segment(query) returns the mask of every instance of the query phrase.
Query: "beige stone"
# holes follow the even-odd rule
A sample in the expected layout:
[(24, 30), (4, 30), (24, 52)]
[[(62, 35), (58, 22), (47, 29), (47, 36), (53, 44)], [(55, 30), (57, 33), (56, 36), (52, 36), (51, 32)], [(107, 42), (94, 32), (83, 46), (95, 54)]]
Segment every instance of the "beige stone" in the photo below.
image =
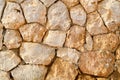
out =
[(76, 69), (76, 66), (70, 63), (68, 63), (68, 62), (61, 59), (57, 58), (51, 67), (50, 71), (47, 76), (46, 79), (47, 80), (75, 80), (76, 76), (77, 76), (78, 72)]
[(12, 77), (13, 75), (14, 80), (44, 80), (45, 76), (47, 72), (47, 68), (43, 66), (33, 65), (20, 65), (12, 71), (11, 70)]
[(108, 80), (110, 79), (104, 78), (96, 78), (96, 80)]
[(2, 43), (3, 37), (3, 33), (2, 35), (3, 31), (3, 26), (0, 22), (0, 51), (2, 49), (3, 41)]
[(37, 23), (30, 23), (32, 24), (27, 24), (20, 27), (19, 29), (24, 41), (28, 41), (37, 42), (41, 42), (44, 35), (46, 31), (46, 28), (45, 27), (40, 25)]
[(62, 31), (57, 31), (59, 30), (54, 31), (50, 30), (50, 32), (49, 30), (45, 37), (43, 43), (49, 45), (49, 46), (58, 47), (62, 47), (65, 41), (66, 33)]
[(9, 49), (19, 48), (21, 44), (22, 40), (22, 39), (19, 32), (17, 30), (13, 30), (7, 29), (5, 34), (4, 37), (4, 43), (7, 47)]
[(119, 46), (116, 51), (116, 59), (120, 59), (120, 46)]
[(19, 5), (19, 4), (11, 2), (7, 2), (4, 12), (3, 16), (1, 22), (2, 20), (2, 22), (5, 27), (6, 28), (13, 29), (17, 29), (22, 25), (25, 23), (24, 17), (23, 16), (22, 11)]
[(24, 63), (34, 64), (38, 64), (49, 65), (54, 57), (55, 55), (55, 49), (41, 44), (28, 42), (24, 42), (23, 44), (22, 42), (22, 45), (20, 49), (20, 54), (21, 58), (26, 62)]
[(81, 5), (79, 5), (72, 7), (70, 10), (70, 15), (72, 19), (73, 24), (78, 24), (76, 25), (84, 26), (84, 25), (86, 21), (86, 13)]
[(5, 4), (5, 0), (0, 0), (0, 21), (1, 19), (1, 18), (3, 11)]
[(119, 28), (117, 27), (120, 26), (120, 2), (116, 0), (103, 0), (100, 4), (99, 2), (98, 10), (105, 23), (107, 27), (110, 31), (114, 31)]
[(115, 66), (117, 67), (117, 70), (120, 74), (120, 60), (116, 60)]
[(117, 71), (115, 71), (111, 74), (110, 79), (109, 78), (105, 80), (119, 80), (120, 80), (120, 73)]
[(44, 4), (47, 8), (48, 7), (52, 5), (56, 0), (41, 0)]
[(88, 14), (87, 19), (86, 28), (88, 32), (92, 35), (95, 35), (107, 33), (108, 31), (103, 22), (100, 16), (97, 11), (95, 12), (91, 12), (93, 13)]
[(47, 28), (53, 29), (57, 29), (64, 30), (65, 31), (69, 29), (71, 22), (69, 15), (68, 9), (67, 8), (63, 2), (59, 1), (54, 4), (49, 8), (47, 18), (48, 16)]
[(78, 76), (77, 80), (97, 80), (93, 77), (88, 75), (80, 75), (82, 74), (78, 75)]
[(46, 22), (46, 7), (38, 0), (25, 0), (21, 5), (23, 9), (25, 17), (28, 23), (35, 22), (37, 22), (44, 25)]
[(0, 80), (10, 80), (10, 77), (8, 73), (4, 71), (0, 70)]
[(0, 69), (6, 71), (8, 71), (12, 69), (18, 65), (21, 61), (19, 57), (11, 50), (7, 50), (5, 51), (1, 51), (0, 54)]
[(24, 1), (25, 0), (7, 0), (5, 1), (15, 2), (20, 3)]
[(93, 37), (94, 44), (93, 47), (94, 45), (94, 50), (101, 50), (99, 49), (104, 50), (108, 50), (114, 52), (116, 49), (118, 45), (119, 41), (118, 36), (117, 37), (114, 33), (110, 33), (108, 34), (98, 35)]
[(75, 25), (71, 27), (67, 34), (66, 42), (65, 45), (66, 47), (75, 48), (79, 50), (84, 46), (85, 38), (85, 28), (80, 26)]
[(108, 51), (92, 51), (84, 53), (83, 54), (82, 52), (80, 57), (79, 64), (80, 70), (84, 73), (96, 76), (99, 76), (106, 77), (112, 73), (113, 71), (115, 59), (114, 55), (110, 52)]

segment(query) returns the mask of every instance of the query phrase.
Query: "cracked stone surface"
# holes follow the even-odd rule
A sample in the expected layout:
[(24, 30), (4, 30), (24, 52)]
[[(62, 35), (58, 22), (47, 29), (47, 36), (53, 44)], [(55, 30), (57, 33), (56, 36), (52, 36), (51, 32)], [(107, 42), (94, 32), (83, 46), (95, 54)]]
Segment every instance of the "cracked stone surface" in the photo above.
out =
[(0, 80), (10, 80), (10, 77), (8, 73), (4, 71), (0, 70)]
[(41, 0), (44, 4), (47, 8), (48, 7), (52, 5), (55, 1), (58, 1), (56, 0)]

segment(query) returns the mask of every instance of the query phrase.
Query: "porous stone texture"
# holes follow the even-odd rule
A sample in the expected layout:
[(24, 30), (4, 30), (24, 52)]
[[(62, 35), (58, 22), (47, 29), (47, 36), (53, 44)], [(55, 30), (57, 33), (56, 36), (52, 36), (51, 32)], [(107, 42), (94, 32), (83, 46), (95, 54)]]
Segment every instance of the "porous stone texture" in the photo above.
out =
[(0, 0), (0, 19), (1, 21), (2, 12), (3, 14), (3, 9), (5, 5), (5, 0)]
[(10, 80), (10, 77), (8, 73), (4, 71), (0, 70), (0, 80)]
[(58, 1), (56, 0), (41, 0), (44, 4), (47, 8), (48, 7), (52, 5), (55, 1)]

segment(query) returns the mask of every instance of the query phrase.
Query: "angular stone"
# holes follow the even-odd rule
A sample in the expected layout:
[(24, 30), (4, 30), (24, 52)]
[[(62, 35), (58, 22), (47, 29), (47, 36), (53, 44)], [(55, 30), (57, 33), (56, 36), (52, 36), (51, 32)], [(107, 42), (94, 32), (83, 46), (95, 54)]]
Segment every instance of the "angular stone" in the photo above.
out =
[(3, 9), (5, 5), (5, 0), (0, 0), (0, 19), (1, 21), (2, 12), (3, 14)]
[(92, 35), (96, 35), (101, 34), (109, 32), (108, 31), (103, 22), (100, 16), (97, 11), (95, 12), (91, 12), (93, 13), (88, 14), (86, 26), (88, 32)]
[(64, 60), (77, 64), (80, 56), (80, 54), (77, 50), (68, 48), (59, 48), (57, 52), (57, 56), (63, 59)]
[(25, 0), (7, 0), (5, 1), (15, 2), (20, 3), (24, 1)]
[(66, 42), (65, 45), (66, 47), (75, 48), (79, 50), (83, 47), (85, 40), (85, 28), (80, 26), (75, 25), (71, 27), (67, 34)]
[(119, 46), (116, 51), (116, 59), (120, 59), (120, 46)]
[(22, 40), (22, 39), (19, 32), (17, 30), (13, 30), (7, 29), (5, 34), (4, 37), (4, 43), (8, 49), (10, 49), (19, 48), (21, 44)]
[(1, 22), (2, 20), (2, 22), (5, 27), (6, 28), (13, 29), (17, 29), (26, 22), (25, 21), (25, 20), (23, 16), (22, 11), (19, 5), (19, 4), (11, 2), (7, 2), (7, 4), (5, 8), (3, 16)]
[(4, 71), (0, 70), (0, 80), (10, 80), (10, 77), (8, 73)]
[(46, 7), (38, 0), (26, 0), (20, 5), (22, 6), (25, 17), (28, 23), (35, 22), (37, 22), (44, 25), (46, 22)]
[(53, 4), (56, 0), (41, 0), (44, 4), (47, 8), (48, 7)]
[(28, 41), (37, 42), (41, 42), (44, 35), (46, 31), (46, 28), (42, 26), (37, 23), (30, 23), (32, 24), (27, 24), (20, 27), (19, 29), (24, 41)]
[(12, 77), (13, 75), (14, 80), (44, 80), (45, 76), (47, 72), (47, 68), (43, 66), (33, 65), (20, 65), (12, 71), (11, 70)]
[(47, 80), (75, 80), (76, 76), (77, 76), (78, 72), (75, 65), (72, 64), (68, 62), (61, 59), (57, 58), (51, 67), (50, 71), (47, 76), (46, 79)]
[(68, 12), (67, 8), (63, 2), (59, 1), (57, 2), (50, 7), (48, 11), (48, 17), (47, 28), (53, 29), (57, 29), (64, 30), (65, 31), (69, 29), (71, 21), (69, 16), (69, 12)]
[(78, 6), (75, 6), (70, 9), (70, 13), (72, 20), (73, 24), (78, 24), (76, 25), (84, 26), (84, 25), (86, 21), (86, 13), (82, 7), (81, 5), (76, 5)]
[(81, 54), (79, 62), (81, 62), (79, 64), (80, 70), (84, 73), (96, 76), (99, 76), (106, 77), (112, 73), (113, 71), (115, 59), (114, 55), (110, 52), (106, 51), (91, 51), (89, 52), (83, 53)]
[(94, 50), (101, 50), (99, 49), (104, 50), (108, 50), (114, 52), (116, 49), (118, 45), (119, 41), (118, 36), (117, 37), (114, 33), (110, 33), (108, 34), (98, 35), (93, 37), (94, 45), (93, 44)]
[(107, 27), (110, 31), (114, 31), (119, 28), (117, 27), (120, 26), (120, 2), (116, 0), (103, 0), (100, 4), (99, 2), (98, 10), (105, 23)]
[(41, 44), (28, 42), (24, 42), (23, 44), (22, 42), (22, 45), (20, 49), (20, 54), (21, 58), (26, 62), (24, 63), (34, 64), (38, 64), (49, 65), (54, 57), (55, 55), (55, 49)]
[(58, 47), (62, 47), (65, 41), (66, 33), (62, 31), (57, 31), (59, 30), (54, 31), (50, 30), (50, 32), (49, 30), (45, 37), (43, 43), (49, 45), (49, 46)]
[(6, 71), (8, 71), (12, 69), (18, 65), (21, 61), (19, 57), (11, 50), (8, 50), (4, 51), (0, 51), (0, 69)]
[(3, 33), (2, 35), (3, 31), (3, 26), (0, 22), (0, 51), (2, 48), (3, 42), (2, 44), (3, 37)]
[(97, 80), (93, 77), (88, 75), (78, 75), (78, 76), (77, 80)]

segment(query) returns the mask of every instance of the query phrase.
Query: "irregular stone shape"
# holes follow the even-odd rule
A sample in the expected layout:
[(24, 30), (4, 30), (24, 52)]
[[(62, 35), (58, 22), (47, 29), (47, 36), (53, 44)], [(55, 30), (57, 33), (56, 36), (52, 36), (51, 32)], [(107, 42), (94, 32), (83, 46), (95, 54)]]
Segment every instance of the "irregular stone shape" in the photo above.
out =
[(110, 79), (106, 79), (109, 80), (120, 80), (120, 73), (117, 71), (115, 71), (111, 74)]
[(47, 72), (47, 68), (43, 66), (33, 65), (20, 65), (12, 71), (11, 70), (12, 77), (13, 75), (14, 80), (44, 80), (45, 76)]
[(0, 54), (0, 69), (6, 71), (8, 71), (12, 69), (18, 65), (21, 61), (19, 57), (11, 50), (7, 50), (5, 51), (1, 51)]
[(5, 4), (5, 0), (0, 0), (0, 21), (1, 19), (1, 18), (3, 11)]
[(13, 29), (17, 29), (26, 22), (25, 21), (25, 20), (23, 16), (22, 11), (19, 5), (20, 4), (9, 2), (7, 2), (7, 4), (5, 8), (4, 13), (2, 18), (2, 22), (5, 27), (6, 28)]
[(7, 47), (8, 49), (19, 48), (21, 44), (22, 40), (22, 39), (19, 32), (17, 30), (13, 30), (7, 29), (4, 37), (4, 43)]
[(55, 55), (55, 49), (41, 44), (28, 42), (24, 42), (23, 44), (22, 42), (22, 45), (20, 49), (20, 54), (21, 58), (26, 62), (24, 63), (34, 64), (38, 64), (49, 65), (54, 57)]
[(116, 49), (118, 45), (119, 41), (118, 36), (117, 37), (114, 33), (110, 33), (108, 34), (98, 35), (93, 37), (94, 44), (93, 47), (94, 45), (94, 50), (101, 50), (99, 49), (104, 50), (108, 50), (114, 52)]
[(4, 71), (0, 70), (0, 80), (10, 80), (10, 77), (8, 73)]
[(108, 31), (103, 22), (99, 14), (97, 13), (99, 12), (93, 12), (89, 14), (88, 14), (86, 26), (88, 32), (92, 35), (96, 35), (101, 34), (109, 32)]
[(46, 28), (42, 26), (37, 23), (30, 23), (32, 24), (27, 24), (20, 27), (19, 29), (21, 34), (23, 38), (23, 40), (28, 41), (37, 42), (41, 42), (44, 35), (46, 31)]
[(49, 30), (45, 37), (43, 43), (54, 47), (62, 47), (65, 41), (66, 33), (62, 31), (57, 31), (59, 30), (54, 31), (50, 30), (50, 32)]
[(70, 15), (72, 19), (73, 24), (78, 24), (76, 25), (84, 26), (84, 25), (86, 21), (86, 13), (82, 7), (81, 5), (77, 5), (77, 6), (71, 8), (70, 11)]
[(88, 75), (78, 75), (78, 76), (77, 80), (97, 80), (93, 77)]
[(15, 2), (20, 3), (24, 1), (25, 0), (7, 0), (5, 1)]
[(64, 60), (77, 64), (80, 56), (80, 54), (77, 50), (68, 48), (59, 48), (57, 52), (57, 56), (63, 59)]
[(47, 8), (48, 7), (53, 4), (56, 0), (41, 0), (44, 4)]
[(3, 26), (0, 22), (0, 51), (2, 48), (3, 42), (2, 44), (3, 37), (3, 33), (2, 35), (3, 31)]
[(120, 74), (120, 60), (116, 60), (115, 66), (117, 67), (117, 70)]
[(61, 59), (57, 58), (53, 64), (52, 65), (50, 71), (47, 76), (46, 79), (47, 80), (75, 80), (76, 77), (78, 73), (78, 71), (76, 70), (76, 66), (68, 62)]
[(113, 71), (115, 59), (113, 54), (107, 51), (91, 51), (89, 52), (83, 53), (81, 54), (79, 62), (81, 62), (79, 64), (80, 70), (84, 73), (92, 75), (106, 77), (112, 73)]
[(69, 8), (74, 6), (78, 4), (79, 4), (79, 0), (62, 0), (62, 2), (64, 2), (67, 6)]
[(119, 28), (117, 27), (120, 26), (120, 2), (115, 0), (103, 0), (100, 4), (99, 2), (98, 10), (105, 23), (107, 27), (110, 31), (114, 31)]
[(116, 51), (116, 59), (120, 59), (120, 46), (119, 46)]
[(80, 26), (75, 25), (71, 27), (67, 34), (67, 36), (65, 46), (72, 48), (75, 48), (79, 50), (83, 47), (85, 40), (85, 28)]
[(64, 30), (65, 31), (69, 29), (71, 21), (69, 16), (69, 12), (68, 12), (67, 8), (63, 2), (59, 1), (57, 2), (50, 7), (48, 11), (48, 17), (47, 28), (53, 29), (57, 29)]

